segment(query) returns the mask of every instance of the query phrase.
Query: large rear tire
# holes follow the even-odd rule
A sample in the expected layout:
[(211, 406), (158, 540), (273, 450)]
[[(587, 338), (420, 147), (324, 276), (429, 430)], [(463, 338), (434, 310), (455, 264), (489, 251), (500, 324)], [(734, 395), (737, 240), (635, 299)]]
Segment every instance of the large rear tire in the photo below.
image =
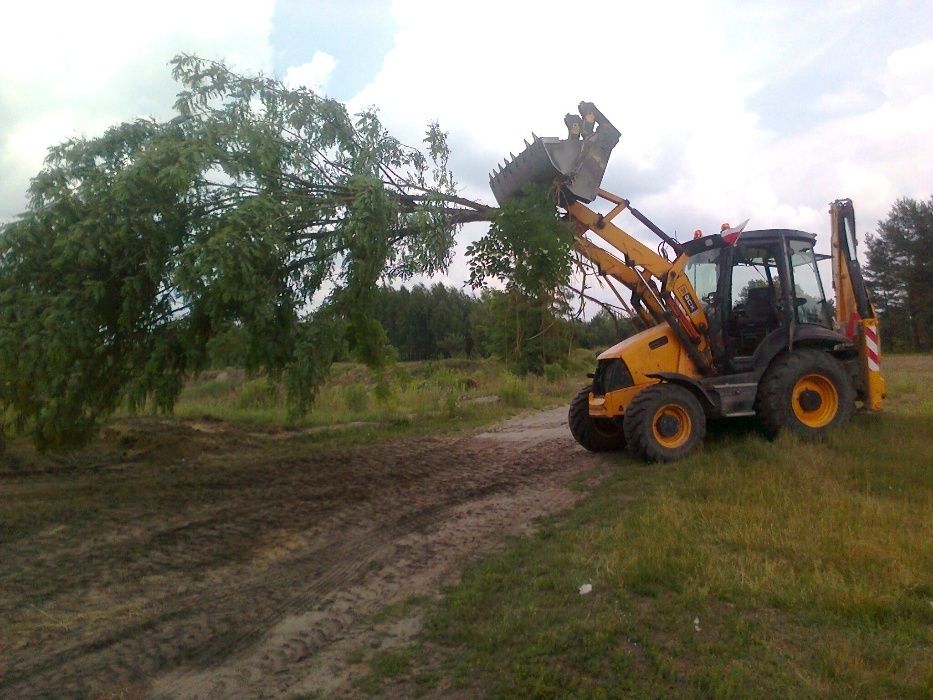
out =
[(626, 444), (624, 432), (617, 422), (611, 419), (595, 419), (589, 415), (589, 395), (592, 387), (587, 386), (576, 395), (571, 403), (568, 415), (568, 421), (571, 432), (576, 441), (587, 450), (594, 452), (612, 451), (624, 449)]
[(849, 377), (841, 363), (826, 352), (815, 350), (799, 350), (777, 359), (761, 378), (756, 400), (756, 413), (766, 433), (773, 438), (785, 429), (804, 439), (817, 439), (850, 419), (855, 409), (855, 390)]
[(697, 398), (688, 390), (675, 384), (661, 383), (643, 389), (629, 403), (625, 410), (624, 430), (629, 447), (637, 454), (647, 460), (657, 462), (667, 462), (683, 458), (698, 448), (704, 439), (706, 431), (706, 418), (704, 410)]

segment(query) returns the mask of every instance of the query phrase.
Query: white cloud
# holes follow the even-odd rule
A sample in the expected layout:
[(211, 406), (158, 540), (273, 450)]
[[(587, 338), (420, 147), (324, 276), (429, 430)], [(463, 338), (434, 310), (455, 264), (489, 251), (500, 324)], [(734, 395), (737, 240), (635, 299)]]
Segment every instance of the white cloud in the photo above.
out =
[(920, 44), (895, 51), (887, 58), (887, 71), (885, 83), (886, 94), (892, 102), (908, 102), (917, 98), (933, 95), (933, 41), (928, 41)]
[(292, 66), (287, 69), (283, 78), (283, 83), (290, 88), (301, 86), (306, 87), (317, 93), (324, 93), (331, 74), (337, 63), (336, 59), (328, 53), (316, 50), (311, 61), (298, 66)]
[[(721, 222), (751, 218), (750, 228), (786, 227), (818, 232), (825, 250), (828, 225), (827, 202), (842, 195), (854, 198), (860, 231), (871, 230), (898, 196), (929, 197), (933, 163), (924, 155), (933, 152), (933, 42), (880, 55), (874, 75), (842, 76), (838, 82), (826, 82), (824, 96), (808, 100), (812, 109), (805, 119), (782, 118), (779, 99), (769, 115), (759, 115), (752, 106), (764, 90), (792, 102), (796, 84), (820, 90), (814, 79), (846, 43), (843, 34), (860, 21), (861, 4), (837, 3), (801, 27), (795, 10), (774, 2), (747, 6), (714, 2), (668, 3), (592, 3), (578, 12), (563, 2), (505, 3), (488, 0), (440, 6), (429, 0), (399, 0), (393, 5), (397, 36), (378, 76), (349, 103), (353, 110), (376, 104), (389, 129), (411, 142), (418, 142), (424, 123), (435, 118), (451, 133), (453, 170), (460, 175), (467, 196), (492, 201), (484, 176), (529, 134), (562, 135), (562, 117), (582, 99), (594, 101), (622, 132), (603, 185), (625, 196), (662, 226), (686, 236), (697, 227), (714, 232)], [(456, 282), (466, 277), (462, 255), (450, 270)], [(763, 126), (764, 121), (781, 124), (781, 134)], [(832, 17), (845, 19), (845, 26), (822, 21)], [(474, 227), (465, 237), (480, 235)]]
[(38, 171), (48, 147), (74, 136), (97, 134), (113, 123), (145, 116), (168, 117), (178, 86), (171, 79), (168, 62), (176, 53), (185, 52), (226, 60), (229, 65), (248, 71), (271, 69), (272, 53), (268, 42), (274, 0), (206, 1), (167, 0), (157, 3), (132, 3), (107, 1), (6, 3), (2, 11), (3, 39), (0, 43), (0, 222), (22, 210), (29, 178)]
[[(483, 174), (510, 152), (518, 152), (532, 131), (540, 135), (563, 135), (563, 114), (575, 111), (579, 100), (593, 101), (622, 131), (604, 185), (627, 196), (662, 225), (690, 232), (697, 226), (717, 225), (734, 210), (739, 191), (748, 183), (743, 172), (772, 139), (745, 106), (745, 99), (756, 89), (743, 61), (736, 61), (728, 32), (708, 3), (688, 3), (673, 12), (669, 7), (644, 3), (610, 3), (587, 6), (586, 12), (575, 12), (564, 2), (506, 3), (485, 0), (463, 5), (445, 5), (442, 13), (434, 3), (418, 0), (401, 0), (394, 5), (397, 39), (377, 77), (349, 103), (355, 109), (376, 104), (388, 127), (410, 142), (418, 142), (424, 123), (435, 118), (451, 133), (453, 171), (460, 174), (467, 196), (493, 201)], [(670, 212), (688, 208), (710, 221), (680, 220)], [(459, 257), (450, 273), (457, 281), (466, 277), (464, 261)]]

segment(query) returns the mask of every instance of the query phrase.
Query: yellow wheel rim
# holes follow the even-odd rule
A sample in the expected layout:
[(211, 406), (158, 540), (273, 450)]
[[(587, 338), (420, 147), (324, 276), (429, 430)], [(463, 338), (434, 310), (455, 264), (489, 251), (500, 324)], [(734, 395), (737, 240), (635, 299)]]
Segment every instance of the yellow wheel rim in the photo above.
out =
[(811, 428), (821, 428), (830, 424), (838, 413), (839, 403), (838, 393), (833, 383), (823, 375), (815, 374), (807, 374), (798, 379), (792, 391), (792, 408), (797, 419), (805, 425)]
[(677, 404), (665, 404), (656, 411), (652, 421), (652, 429), (654, 438), (663, 448), (675, 449), (686, 443), (692, 433), (692, 422), (688, 412), (681, 406)]

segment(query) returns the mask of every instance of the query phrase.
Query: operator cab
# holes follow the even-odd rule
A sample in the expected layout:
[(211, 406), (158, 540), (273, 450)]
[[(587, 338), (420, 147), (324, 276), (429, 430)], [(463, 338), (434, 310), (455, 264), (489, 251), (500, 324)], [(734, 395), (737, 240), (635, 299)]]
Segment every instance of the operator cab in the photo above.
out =
[(683, 245), (689, 257), (684, 269), (703, 304), (710, 323), (710, 336), (715, 360), (724, 375), (753, 370), (758, 362), (755, 355), (763, 346), (786, 345), (790, 343), (795, 329), (804, 324), (832, 328), (832, 311), (826, 300), (817, 265), (818, 257), (813, 251), (815, 236), (806, 232), (786, 229), (768, 229), (727, 236), (713, 235), (697, 239)]

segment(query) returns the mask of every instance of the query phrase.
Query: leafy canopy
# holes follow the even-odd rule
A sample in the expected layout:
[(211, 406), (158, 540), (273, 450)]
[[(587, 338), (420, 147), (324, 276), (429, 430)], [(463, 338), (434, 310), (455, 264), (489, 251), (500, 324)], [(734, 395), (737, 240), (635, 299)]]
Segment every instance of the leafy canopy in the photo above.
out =
[(550, 187), (526, 184), (523, 196), (508, 201), (494, 213), (488, 234), (468, 247), (471, 285), (485, 288), (492, 279), (504, 285), (504, 293), (490, 292), (485, 299), (494, 319), (488, 332), (499, 355), (515, 364), (520, 371), (543, 372), (546, 366), (566, 357), (572, 338), (567, 324), (561, 322), (568, 312), (565, 286), (570, 278), (574, 263), (574, 228), (562, 219), (556, 206), (556, 192)]
[(516, 291), (526, 298), (539, 300), (552, 297), (556, 290), (567, 283), (573, 267), (573, 255), (574, 231), (572, 226), (561, 218), (555, 204), (557, 196), (550, 187), (528, 184), (524, 188), (524, 196), (507, 201), (493, 216), (488, 234), (468, 247), (471, 285), (476, 288), (486, 286), (491, 278), (505, 285), (507, 291)]
[(99, 420), (125, 402), (134, 407), (152, 399), (162, 409), (170, 409), (186, 377), (205, 365), (208, 340), (235, 325), (246, 330), (246, 368), (284, 376), (293, 412), (306, 411), (332, 360), (346, 350), (373, 367), (387, 360), (385, 334), (373, 315), (378, 280), (439, 272), (449, 264), (454, 233), (461, 223), (489, 219), (492, 210), (458, 196), (448, 162), (446, 135), (436, 124), (429, 125), (421, 148), (410, 148), (388, 133), (372, 110), (351, 116), (341, 104), (304, 89), (288, 89), (272, 78), (239, 76), (222, 64), (182, 54), (173, 61), (173, 74), (183, 88), (175, 105), (176, 116), (168, 121), (140, 120), (115, 126), (98, 138), (70, 140), (50, 150), (44, 168), (31, 182), (28, 211), (0, 231), (0, 401), (14, 428), (50, 448), (85, 440)]
[(866, 237), (867, 257), (866, 276), (882, 318), (883, 339), (886, 346), (900, 350), (930, 350), (933, 345), (931, 326), (933, 322), (933, 259), (930, 252), (933, 247), (933, 195), (927, 201), (901, 198), (894, 203), (886, 219), (878, 223), (876, 235)]

